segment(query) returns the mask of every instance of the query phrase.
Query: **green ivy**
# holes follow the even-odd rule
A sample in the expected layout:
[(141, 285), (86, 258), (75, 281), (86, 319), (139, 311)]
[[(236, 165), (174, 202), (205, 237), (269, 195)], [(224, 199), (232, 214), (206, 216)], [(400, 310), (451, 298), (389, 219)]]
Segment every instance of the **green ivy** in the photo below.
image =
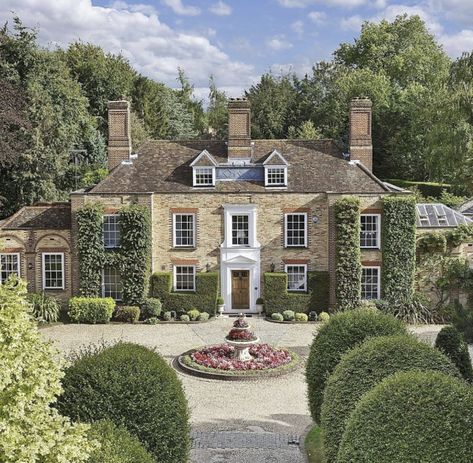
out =
[(336, 233), (336, 290), (337, 306), (339, 310), (346, 310), (356, 308), (359, 304), (361, 297), (361, 273), (360, 228), (360, 202), (358, 198), (354, 197), (345, 197), (337, 201), (334, 206)]
[(384, 299), (392, 302), (410, 300), (413, 294), (416, 262), (416, 204), (414, 196), (391, 196), (384, 199), (383, 212), (383, 267), (382, 276)]

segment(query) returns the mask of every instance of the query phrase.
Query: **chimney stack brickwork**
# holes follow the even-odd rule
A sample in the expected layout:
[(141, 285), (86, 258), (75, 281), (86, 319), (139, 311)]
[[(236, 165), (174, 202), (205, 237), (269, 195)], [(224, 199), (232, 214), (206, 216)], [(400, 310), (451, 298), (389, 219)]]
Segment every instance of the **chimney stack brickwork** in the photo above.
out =
[(111, 170), (121, 163), (123, 161), (129, 159), (131, 153), (130, 116), (130, 105), (128, 101), (121, 100), (123, 101), (108, 101), (108, 169)]
[(252, 157), (251, 138), (251, 125), (250, 102), (245, 98), (230, 98), (228, 105), (228, 159), (248, 159)]
[(350, 102), (349, 121), (349, 143), (350, 159), (359, 161), (372, 172), (373, 157), (372, 134), (372, 102), (367, 98), (355, 98)]

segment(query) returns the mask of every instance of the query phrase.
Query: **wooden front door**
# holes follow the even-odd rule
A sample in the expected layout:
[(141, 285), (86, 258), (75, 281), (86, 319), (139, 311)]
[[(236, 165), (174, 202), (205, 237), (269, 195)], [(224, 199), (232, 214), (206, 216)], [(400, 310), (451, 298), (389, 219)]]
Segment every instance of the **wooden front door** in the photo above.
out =
[(233, 270), (232, 273), (232, 310), (249, 310), (249, 270)]

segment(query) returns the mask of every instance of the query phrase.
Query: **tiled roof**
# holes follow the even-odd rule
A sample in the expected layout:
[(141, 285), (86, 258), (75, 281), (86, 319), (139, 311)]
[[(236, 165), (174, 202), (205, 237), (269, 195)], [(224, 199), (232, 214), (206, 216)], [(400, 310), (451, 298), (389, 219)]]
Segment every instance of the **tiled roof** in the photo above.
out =
[(473, 221), (459, 212), (441, 203), (419, 203), (417, 206), (417, 215), (416, 224), (418, 228), (437, 228), (456, 227), (459, 225), (473, 223)]
[(469, 216), (473, 215), (473, 199), (470, 199), (468, 200), (458, 207), (458, 211), (465, 215)]
[[(200, 193), (220, 191), (225, 192), (263, 192), (271, 190), (264, 187), (263, 182), (253, 181), (218, 182), (215, 188), (205, 189), (194, 189), (192, 185), (192, 171), (190, 165), (205, 148), (219, 164), (228, 164), (226, 143), (222, 141), (196, 140), (198, 141), (149, 141), (140, 146), (138, 159), (131, 165), (122, 164), (112, 171), (110, 175), (89, 192), (94, 193), (138, 193), (142, 192), (179, 193)], [(340, 148), (331, 140), (308, 141), (304, 140), (255, 140), (253, 147), (253, 163), (261, 165), (273, 150), (277, 150), (288, 162), (288, 186), (286, 192), (310, 192), (373, 193), (390, 191), (390, 189), (361, 166), (344, 160)]]
[(5, 230), (12, 229), (60, 229), (65, 230), (71, 228), (71, 211), (69, 203), (52, 203), (50, 204), (42, 204), (31, 206), (26, 206), (21, 209), (12, 216), (1, 223), (0, 228)]

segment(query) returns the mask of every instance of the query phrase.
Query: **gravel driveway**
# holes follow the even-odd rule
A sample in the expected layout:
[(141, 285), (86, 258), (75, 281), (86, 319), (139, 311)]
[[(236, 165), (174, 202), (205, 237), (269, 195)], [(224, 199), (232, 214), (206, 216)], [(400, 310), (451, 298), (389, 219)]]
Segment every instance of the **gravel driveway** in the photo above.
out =
[[(303, 368), (302, 364), (298, 370), (280, 378), (245, 382), (230, 382), (197, 378), (179, 373), (189, 402), (194, 443), (191, 455), (191, 463), (257, 463), (293, 463), (304, 462), (305, 458), (298, 445), (302, 435), (312, 423), (307, 406)], [(105, 325), (55, 325), (41, 330), (45, 337), (54, 341), (63, 352), (74, 350), (83, 345), (105, 341), (129, 341), (156, 348), (170, 362), (179, 354), (194, 347), (222, 342), (232, 323), (232, 319), (223, 317), (208, 323), (190, 324), (134, 325), (113, 324)], [(309, 346), (317, 329), (317, 324), (276, 324), (257, 318), (251, 318), (252, 330), (258, 334), (262, 342), (290, 348), (306, 359)], [(440, 327), (427, 325), (411, 329), (422, 339), (432, 343)]]

